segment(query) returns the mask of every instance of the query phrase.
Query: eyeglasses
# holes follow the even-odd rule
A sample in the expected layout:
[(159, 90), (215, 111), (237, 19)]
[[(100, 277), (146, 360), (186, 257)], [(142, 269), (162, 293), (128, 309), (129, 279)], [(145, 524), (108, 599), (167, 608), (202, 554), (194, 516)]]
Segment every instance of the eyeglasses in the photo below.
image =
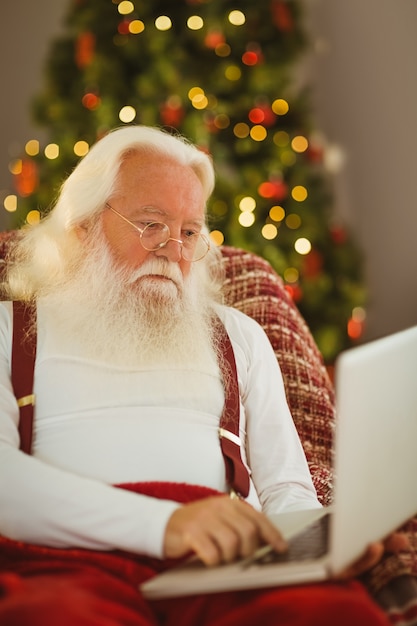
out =
[(191, 231), (187, 232), (184, 239), (175, 239), (170, 236), (170, 229), (165, 223), (159, 222), (153, 222), (146, 224), (143, 229), (132, 222), (116, 210), (107, 202), (105, 206), (134, 228), (140, 234), (140, 241), (143, 248), (148, 251), (156, 251), (166, 246), (170, 240), (180, 243), (182, 259), (191, 262), (195, 262), (204, 258), (210, 249), (210, 244), (208, 239), (204, 234)]

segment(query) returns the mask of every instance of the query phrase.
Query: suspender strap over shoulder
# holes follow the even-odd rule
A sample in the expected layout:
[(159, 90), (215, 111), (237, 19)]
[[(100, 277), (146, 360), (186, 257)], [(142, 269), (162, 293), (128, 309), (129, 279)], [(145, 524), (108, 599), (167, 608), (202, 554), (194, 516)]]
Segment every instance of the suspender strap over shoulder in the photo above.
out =
[(19, 424), (20, 448), (28, 454), (32, 453), (33, 421), (35, 398), (33, 393), (34, 367), (36, 352), (36, 333), (27, 333), (33, 322), (33, 317), (36, 313), (36, 306), (22, 302), (13, 301), (13, 336), (11, 370), (12, 383), (20, 414)]
[[(219, 435), (221, 448), (225, 463), (226, 473), (226, 479), (230, 489), (239, 496), (244, 497), (248, 496), (250, 483), (249, 471), (243, 462), (241, 452), (241, 443), (239, 435), (240, 407), (237, 371), (233, 348), (230, 339), (224, 326), (219, 320), (216, 330), (219, 334), (221, 353), (220, 363), (225, 391), (225, 403), (219, 426)], [(13, 307), (12, 382), (20, 413), (19, 429), (20, 437), (20, 449), (31, 455), (32, 443), (35, 397), (33, 393), (34, 369), (36, 353), (36, 332), (28, 333), (29, 328), (36, 328), (34, 317), (36, 313), (36, 306), (14, 301)]]
[(220, 421), (219, 433), (221, 448), (224, 458), (226, 470), (226, 477), (230, 490), (238, 496), (247, 497), (250, 485), (249, 472), (242, 459), (241, 448), (241, 442), (239, 434), (240, 412), (240, 405), (237, 370), (233, 348), (229, 337), (224, 325), (220, 322), (217, 329), (220, 336), (221, 357), (220, 361), (225, 391), (225, 402), (223, 412)]

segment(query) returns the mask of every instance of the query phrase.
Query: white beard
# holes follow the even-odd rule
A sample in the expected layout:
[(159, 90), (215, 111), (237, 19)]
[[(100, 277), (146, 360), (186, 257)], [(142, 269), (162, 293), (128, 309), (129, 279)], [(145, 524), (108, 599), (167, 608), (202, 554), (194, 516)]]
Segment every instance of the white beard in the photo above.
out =
[(133, 368), (156, 368), (162, 365), (173, 367), (201, 368), (214, 373), (218, 372), (215, 343), (212, 328), (214, 302), (200, 285), (197, 271), (192, 267), (189, 277), (184, 279), (178, 265), (160, 257), (152, 257), (139, 268), (134, 270), (121, 266), (114, 260), (100, 229), (91, 239), (89, 250), (80, 264), (71, 274), (65, 284), (56, 287), (42, 297), (40, 303), (45, 311), (47, 328), (51, 329), (61, 348), (84, 357), (102, 361), (112, 365)]

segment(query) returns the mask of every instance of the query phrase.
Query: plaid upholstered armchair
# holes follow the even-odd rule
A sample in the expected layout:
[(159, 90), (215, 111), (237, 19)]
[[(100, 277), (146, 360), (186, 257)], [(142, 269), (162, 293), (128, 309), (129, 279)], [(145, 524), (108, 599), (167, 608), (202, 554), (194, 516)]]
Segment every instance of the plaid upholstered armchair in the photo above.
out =
[[(225, 274), (226, 303), (239, 309), (257, 321), (264, 329), (269, 337), (281, 367), (289, 405), (305, 451), (313, 479), (320, 501), (325, 505), (330, 503), (332, 498), (332, 443), (335, 418), (334, 390), (317, 347), (306, 324), (285, 288), (282, 280), (265, 260), (249, 252), (225, 246), (222, 251)], [(366, 581), (370, 590), (386, 608), (393, 624), (405, 626), (417, 625), (417, 519), (409, 522), (405, 528), (413, 548), (406, 554), (389, 556), (368, 575)], [(12, 232), (0, 233), (0, 260), (3, 264), (10, 241), (16, 235)]]

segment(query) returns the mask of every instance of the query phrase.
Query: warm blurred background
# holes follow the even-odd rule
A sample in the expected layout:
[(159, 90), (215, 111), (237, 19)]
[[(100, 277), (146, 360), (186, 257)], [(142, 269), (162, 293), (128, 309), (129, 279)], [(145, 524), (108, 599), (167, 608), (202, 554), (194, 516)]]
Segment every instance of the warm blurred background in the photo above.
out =
[[(288, 287), (314, 331), (319, 344), (329, 363), (349, 343), (366, 341), (417, 323), (416, 255), (417, 211), (417, 73), (414, 66), (417, 59), (417, 3), (413, 0), (305, 0), (301, 2), (275, 0), (255, 3), (263, 22), (258, 41), (244, 42), (244, 27), (233, 45), (245, 44), (248, 55), (243, 65), (262, 65), (258, 51), (266, 50), (268, 33), (262, 11), (271, 9), (274, 35), (289, 42), (279, 58), (270, 61), (270, 68), (283, 93), (298, 92), (306, 83), (310, 88), (311, 119), (306, 120), (302, 100), (288, 98), (291, 112), (286, 116), (277, 103), (267, 108), (270, 87), (247, 83), (246, 93), (237, 85), (224, 100), (223, 115), (212, 119), (211, 142), (219, 138), (234, 117), (228, 110), (250, 98), (254, 118), (249, 125), (263, 126), (256, 116), (269, 109), (271, 127), (277, 125), (272, 147), (281, 153), (283, 180), (270, 176), (267, 182), (274, 182), (276, 195), (269, 204), (285, 209), (282, 217), (261, 217), (279, 233), (275, 240), (255, 235), (254, 227), (244, 228), (218, 210), (224, 200), (217, 198), (217, 222), (212, 229), (224, 234), (226, 243), (251, 247), (268, 257), (285, 279)], [(33, 138), (46, 145), (49, 131), (34, 124), (31, 102), (44, 88), (46, 68), (58, 67), (61, 93), (71, 73), (68, 61), (51, 52), (52, 40), (69, 32), (62, 19), (71, 10), (73, 14), (73, 35), (85, 57), (77, 68), (84, 73), (94, 54), (91, 44), (92, 25), (100, 23), (100, 2), (107, 7), (112, 0), (8, 0), (0, 5), (0, 76), (2, 96), (0, 102), (0, 228), (15, 228), (19, 211), (12, 213), (3, 208), (4, 199), (15, 193), (10, 166), (23, 156), (27, 142)], [(239, 154), (239, 169), (247, 178), (237, 179), (239, 190), (265, 166), (259, 157), (268, 151), (258, 138), (244, 139), (245, 125), (240, 125), (237, 143), (246, 150), (248, 159)], [(303, 207), (315, 202), (316, 223), (304, 218), (299, 198), (290, 197), (290, 182), (304, 177), (309, 195)], [(309, 47), (303, 50), (296, 64), (291, 61), (292, 45), (298, 45), (299, 14), (293, 8), (302, 8), (302, 26), (309, 40)], [(317, 167), (314, 160), (320, 161), (321, 176), (332, 196), (330, 215), (319, 203), (327, 195), (317, 188)], [(291, 144), (295, 157), (282, 138), (306, 135), (309, 149)], [(220, 0), (188, 2), (194, 14), (207, 5), (226, 9)], [(297, 254), (292, 249), (297, 214), (302, 216)], [(175, 126), (175, 100), (170, 99), (164, 112)], [(171, 72), (169, 56), (161, 50), (162, 75)], [(257, 181), (255, 187), (260, 195), (259, 212), (269, 192), (266, 187), (262, 193)], [(168, 11), (175, 13), (183, 3), (164, 2)], [(253, 2), (228, 3), (228, 9), (249, 7)], [(110, 68), (109, 59), (118, 57), (108, 50), (103, 72)], [(225, 141), (217, 159), (221, 161), (228, 149)], [(202, 64), (201, 81), (210, 79)], [(346, 245), (345, 238), (349, 231), (354, 245)], [(179, 128), (192, 136), (193, 127)], [(196, 57), (196, 72), (204, 58)], [(57, 99), (58, 117), (64, 111)], [(149, 86), (153, 80), (142, 70)], [(111, 94), (111, 78), (106, 86)], [(346, 281), (340, 278), (346, 268)], [(119, 90), (114, 86), (114, 101)], [(241, 197), (230, 200), (237, 204)], [(175, 50), (175, 41), (168, 49)], [(243, 67), (244, 72), (256, 71)]]

